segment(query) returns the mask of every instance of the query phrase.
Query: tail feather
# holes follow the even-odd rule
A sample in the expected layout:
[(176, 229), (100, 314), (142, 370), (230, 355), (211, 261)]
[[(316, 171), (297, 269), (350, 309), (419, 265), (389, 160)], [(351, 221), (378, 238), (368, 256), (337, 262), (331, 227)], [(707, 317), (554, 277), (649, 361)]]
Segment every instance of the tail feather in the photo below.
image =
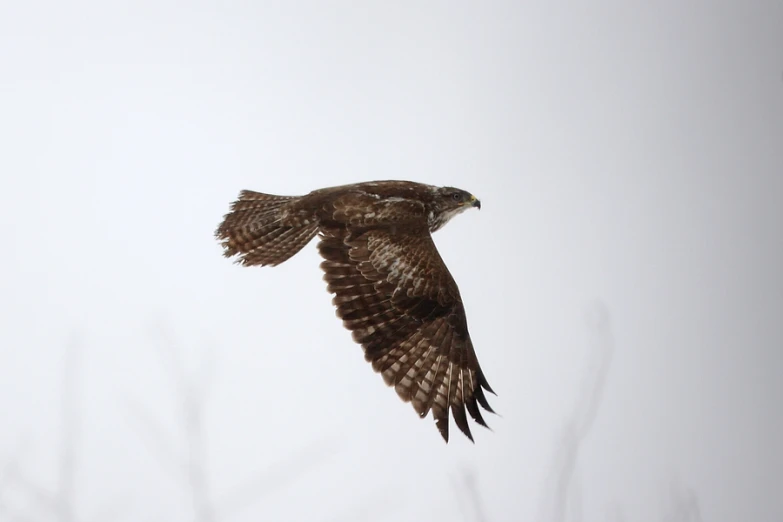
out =
[(215, 235), (222, 243), (225, 258), (239, 255), (238, 262), (246, 266), (275, 266), (287, 260), (301, 250), (317, 233), (318, 223), (316, 218), (305, 213), (294, 212), (292, 207), (300, 198), (296, 196), (278, 196), (243, 190), (240, 194), (238, 200), (231, 204), (230, 211), (216, 230)]

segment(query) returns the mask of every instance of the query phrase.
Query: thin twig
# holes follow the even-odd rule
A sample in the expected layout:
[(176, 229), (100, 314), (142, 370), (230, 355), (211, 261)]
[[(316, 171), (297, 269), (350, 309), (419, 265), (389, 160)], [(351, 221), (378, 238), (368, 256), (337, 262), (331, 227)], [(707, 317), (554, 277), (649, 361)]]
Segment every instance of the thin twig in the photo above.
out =
[(593, 425), (603, 396), (603, 392), (614, 349), (614, 341), (610, 327), (609, 314), (604, 304), (598, 302), (587, 311), (586, 318), (587, 326), (590, 336), (589, 343), (593, 351), (596, 367), (587, 373), (582, 387), (584, 391), (580, 395), (582, 402), (578, 403), (563, 431), (559, 449), (552, 466), (553, 484), (550, 498), (545, 500), (539, 520), (555, 522), (565, 522), (569, 503), (573, 496), (572, 483), (577, 464), (581, 444)]
[(476, 474), (473, 469), (466, 468), (462, 470), (460, 480), (452, 480), (460, 511), (465, 522), (487, 522), (488, 518), (485, 511), (478, 486)]
[(243, 509), (274, 489), (281, 487), (289, 483), (309, 469), (335, 454), (337, 450), (335, 439), (324, 439), (304, 448), (296, 454), (269, 468), (244, 484), (236, 488), (218, 503), (221, 520), (227, 520), (237, 515)]
[(128, 418), (134, 421), (130, 423), (132, 428), (136, 430), (142, 440), (156, 459), (161, 468), (175, 480), (179, 481), (187, 476), (186, 471), (179, 456), (175, 452), (173, 446), (169, 442), (160, 424), (140, 406), (129, 398), (125, 400), (125, 409), (129, 414)]

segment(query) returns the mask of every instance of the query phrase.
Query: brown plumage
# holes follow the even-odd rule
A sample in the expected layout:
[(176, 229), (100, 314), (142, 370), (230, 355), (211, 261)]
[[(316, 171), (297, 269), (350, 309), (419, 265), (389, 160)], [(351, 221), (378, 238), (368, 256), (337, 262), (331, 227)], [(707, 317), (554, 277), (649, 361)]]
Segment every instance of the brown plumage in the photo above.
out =
[(338, 315), (365, 352), (365, 358), (404, 401), (410, 402), (422, 418), (431, 411), (441, 435), (448, 442), (450, 412), (459, 429), (473, 441), (465, 410), (479, 424), (486, 427), (478, 406), (492, 412), (483, 390), (493, 392), (480, 368), (468, 331), (466, 316), (459, 290), (435, 246), (430, 234), (446, 224), (455, 215), (471, 207), (480, 208), (480, 202), (467, 192), (451, 187), (439, 187), (404, 181), (378, 181), (321, 189), (304, 196), (275, 196), (244, 190), (216, 231), (226, 257), (238, 255), (238, 262), (244, 265), (274, 266), (289, 259), (320, 233), (319, 252), (324, 259), (321, 266)]

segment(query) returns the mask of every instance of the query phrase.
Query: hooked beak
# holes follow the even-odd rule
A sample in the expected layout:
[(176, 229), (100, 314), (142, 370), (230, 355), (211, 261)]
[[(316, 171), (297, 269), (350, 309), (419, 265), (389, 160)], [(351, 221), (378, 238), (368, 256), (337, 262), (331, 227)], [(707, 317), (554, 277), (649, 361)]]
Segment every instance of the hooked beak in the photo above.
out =
[(475, 196), (471, 195), (470, 201), (472, 206), (480, 210), (481, 206), (481, 202)]

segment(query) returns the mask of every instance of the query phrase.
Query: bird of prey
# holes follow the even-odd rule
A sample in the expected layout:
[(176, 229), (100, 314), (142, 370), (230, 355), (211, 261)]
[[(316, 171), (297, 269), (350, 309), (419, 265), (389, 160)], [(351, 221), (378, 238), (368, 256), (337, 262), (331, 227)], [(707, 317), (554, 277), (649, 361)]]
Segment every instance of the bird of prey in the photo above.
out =
[(374, 181), (320, 189), (303, 196), (279, 196), (243, 190), (215, 232), (226, 257), (238, 256), (236, 262), (246, 266), (276, 266), (294, 255), (319, 234), (318, 250), (324, 260), (321, 265), (338, 316), (364, 350), (366, 359), (404, 401), (410, 402), (422, 419), (431, 411), (440, 434), (448, 443), (450, 411), (458, 428), (473, 441), (465, 410), (478, 424), (487, 427), (478, 405), (493, 413), (483, 390), (494, 393), (479, 365), (468, 330), (465, 311), (458, 287), (435, 246), (431, 234), (445, 225), (451, 218), (469, 208), (480, 208), (480, 201), (466, 191), (451, 187), (439, 187), (407, 181)]

